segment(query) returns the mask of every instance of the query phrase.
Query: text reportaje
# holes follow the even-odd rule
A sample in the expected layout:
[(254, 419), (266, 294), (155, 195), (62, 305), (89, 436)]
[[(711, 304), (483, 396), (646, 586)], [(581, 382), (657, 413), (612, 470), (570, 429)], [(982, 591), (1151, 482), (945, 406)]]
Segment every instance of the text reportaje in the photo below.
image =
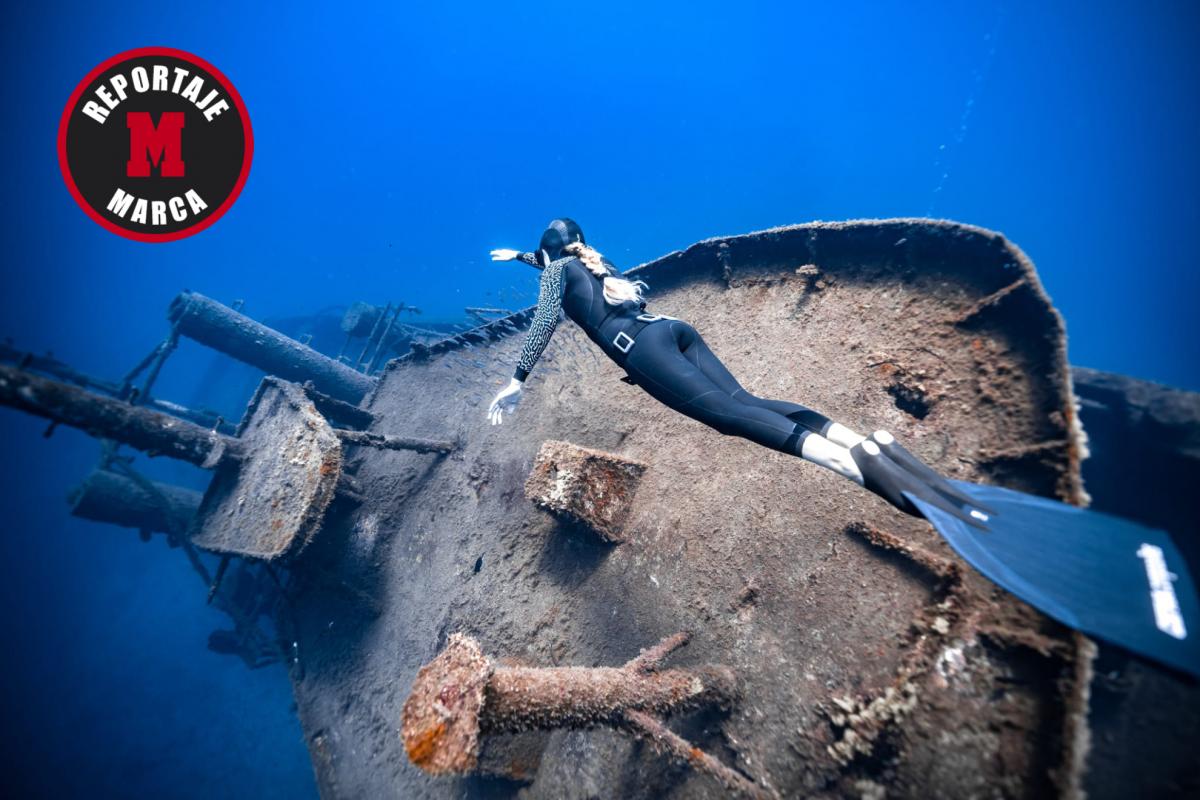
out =
[(182, 67), (157, 64), (148, 66), (135, 66), (126, 73), (120, 72), (113, 75), (104, 83), (96, 87), (93, 92), (99, 100), (87, 100), (82, 109), (82, 113), (103, 125), (115, 109), (133, 93), (142, 94), (149, 92), (171, 92), (191, 102), (203, 113), (206, 120), (210, 122), (230, 107), (219, 89), (213, 88), (205, 92), (206, 79), (197, 75), (187, 79), (191, 71)]

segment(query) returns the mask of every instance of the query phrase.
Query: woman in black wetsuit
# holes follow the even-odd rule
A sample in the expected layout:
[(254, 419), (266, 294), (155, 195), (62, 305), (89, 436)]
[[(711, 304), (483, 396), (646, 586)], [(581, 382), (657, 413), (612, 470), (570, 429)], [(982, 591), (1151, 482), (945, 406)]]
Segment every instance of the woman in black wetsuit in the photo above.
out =
[(644, 284), (620, 278), (613, 265), (588, 246), (577, 223), (565, 218), (552, 221), (543, 234), (536, 254), (503, 249), (490, 253), (495, 261), (519, 260), (542, 270), (538, 305), (513, 378), (492, 402), (487, 415), (494, 426), (502, 423), (504, 411), (513, 409), (521, 397), (523, 384), (548, 343), (558, 323), (560, 311), (576, 323), (627, 375), (626, 379), (670, 407), (725, 434), (739, 436), (787, 454), (801, 457), (857, 482), (906, 513), (922, 516), (906, 493), (938, 507), (973, 525), (986, 521), (988, 514), (881, 430), (865, 437), (796, 402), (759, 398), (743, 388), (690, 324), (675, 318), (647, 313), (642, 296)]

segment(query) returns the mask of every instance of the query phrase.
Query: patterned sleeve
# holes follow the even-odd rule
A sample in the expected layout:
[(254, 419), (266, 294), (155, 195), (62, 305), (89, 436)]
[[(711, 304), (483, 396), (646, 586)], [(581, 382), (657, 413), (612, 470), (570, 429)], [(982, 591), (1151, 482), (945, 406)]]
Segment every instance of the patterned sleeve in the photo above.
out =
[(536, 254), (529, 252), (522, 252), (516, 258), (516, 260), (520, 261), (541, 270), (542, 266), (537, 259)]
[(515, 379), (524, 382), (547, 346), (558, 323), (561, 309), (564, 287), (564, 277), (563, 273), (566, 260), (553, 263), (542, 272), (538, 304), (514, 374)]

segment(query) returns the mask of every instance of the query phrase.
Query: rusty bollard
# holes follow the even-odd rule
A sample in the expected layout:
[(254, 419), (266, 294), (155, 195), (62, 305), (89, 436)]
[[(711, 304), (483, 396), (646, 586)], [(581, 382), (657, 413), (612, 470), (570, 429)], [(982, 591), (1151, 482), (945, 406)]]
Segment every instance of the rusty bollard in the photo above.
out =
[(440, 655), (420, 670), (402, 712), (402, 736), (410, 761), (432, 775), (471, 773), (478, 765), (481, 735), (539, 729), (579, 728), (600, 725), (627, 727), (626, 712), (635, 711), (657, 716), (700, 707), (726, 707), (735, 697), (735, 676), (729, 668), (718, 666), (660, 670), (662, 660), (689, 639), (685, 633), (672, 636), (619, 668), (535, 668), (498, 666), (482, 652), (476, 640), (461, 634), (454, 634)]
[(644, 464), (611, 453), (580, 447), (569, 442), (548, 440), (541, 446), (525, 485), (526, 497), (542, 508), (585, 525), (606, 541), (617, 543), (626, 541), (625, 523), (630, 513), (634, 494), (646, 468)]

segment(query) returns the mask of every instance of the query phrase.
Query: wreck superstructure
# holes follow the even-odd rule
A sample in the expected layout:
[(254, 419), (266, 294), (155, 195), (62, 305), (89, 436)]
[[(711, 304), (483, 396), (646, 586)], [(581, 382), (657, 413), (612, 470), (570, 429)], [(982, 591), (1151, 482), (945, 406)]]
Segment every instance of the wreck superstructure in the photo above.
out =
[[(721, 797), (730, 793), (843, 797), (1080, 796), (1086, 782), (1093, 645), (996, 588), (968, 568), (923, 521), (901, 516), (859, 488), (810, 465), (707, 430), (618, 381), (622, 373), (568, 325), (560, 327), (514, 418), (498, 429), (487, 425), (485, 406), (513, 366), (531, 311), (501, 316), (474, 309), (488, 323), (445, 339), (416, 341), (376, 377), (289, 342), (276, 342), (282, 362), (221, 348), (271, 371), (237, 430), (195, 426), (195, 460), (216, 471), (205, 498), (171, 495), (170, 510), (117, 503), (147, 527), (175, 527), (191, 513), (186, 542), (269, 572), (286, 601), (275, 610), (319, 787), (325, 797)], [(944, 221), (888, 220), (800, 225), (702, 242), (633, 270), (651, 286), (651, 309), (692, 321), (745, 385), (757, 394), (793, 398), (864, 430), (886, 428), (944, 474), (1085, 503), (1080, 474), (1082, 443), (1060, 321), (1026, 256), (997, 233)], [(492, 653), (493, 669), (614, 668), (681, 630), (691, 639), (670, 665), (686, 671), (719, 664), (737, 685), (719, 704), (667, 719), (607, 716), (487, 732), (465, 776), (430, 776), (401, 735), (404, 706), (420, 670), (469, 636), (473, 663)], [(265, 334), (190, 296), (172, 306), (173, 334), (189, 335), (180, 320), (208, 319), (237, 330), (220, 341), (263, 342)], [(110, 515), (120, 479), (104, 476), (78, 495)], [(454, 743), (431, 734), (420, 740), (421, 754), (435, 760)], [(388, 309), (360, 328), (381, 331), (399, 314)]]

